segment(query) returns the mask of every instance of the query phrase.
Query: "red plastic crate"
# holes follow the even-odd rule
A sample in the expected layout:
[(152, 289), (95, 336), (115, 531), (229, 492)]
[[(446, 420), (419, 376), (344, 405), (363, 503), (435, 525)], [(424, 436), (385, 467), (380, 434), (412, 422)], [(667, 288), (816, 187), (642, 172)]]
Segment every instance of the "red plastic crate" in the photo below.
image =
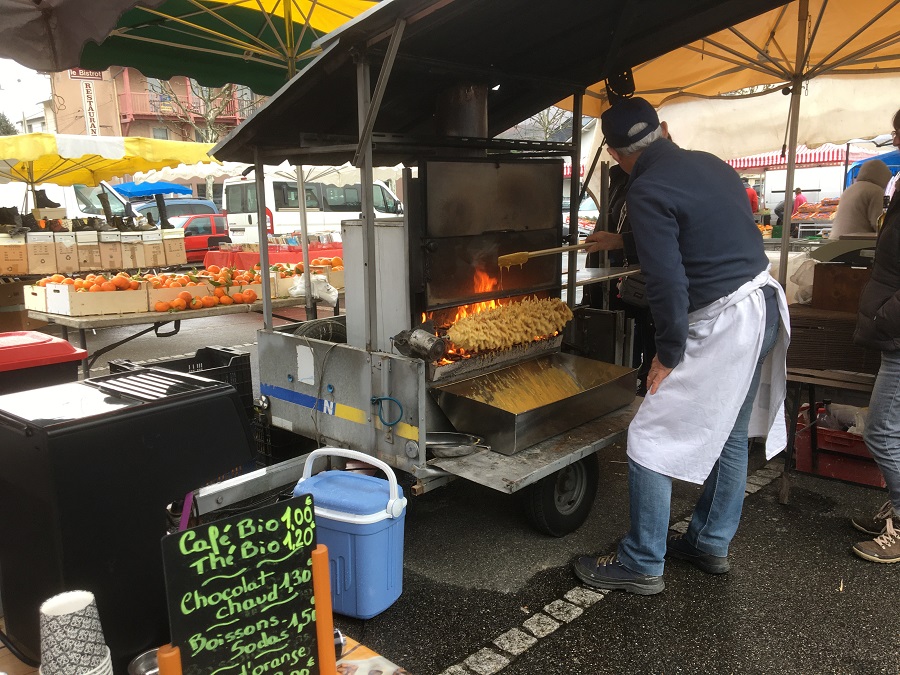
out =
[(822, 428), (817, 428), (817, 441), (818, 449), (816, 466), (813, 470), (810, 430), (798, 424), (794, 447), (797, 471), (882, 488), (886, 487), (883, 475), (866, 447), (862, 437), (842, 431)]

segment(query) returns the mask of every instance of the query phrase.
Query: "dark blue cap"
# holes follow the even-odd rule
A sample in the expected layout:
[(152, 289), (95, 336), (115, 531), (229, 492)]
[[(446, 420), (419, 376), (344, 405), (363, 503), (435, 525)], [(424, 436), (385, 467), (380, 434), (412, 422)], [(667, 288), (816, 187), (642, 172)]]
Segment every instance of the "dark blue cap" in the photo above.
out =
[[(637, 142), (658, 128), (660, 124), (658, 116), (652, 105), (644, 99), (639, 97), (634, 97), (619, 100), (601, 115), (601, 129), (606, 138), (608, 146), (615, 149), (625, 148)], [(630, 135), (629, 131), (636, 125), (643, 122), (648, 126)]]

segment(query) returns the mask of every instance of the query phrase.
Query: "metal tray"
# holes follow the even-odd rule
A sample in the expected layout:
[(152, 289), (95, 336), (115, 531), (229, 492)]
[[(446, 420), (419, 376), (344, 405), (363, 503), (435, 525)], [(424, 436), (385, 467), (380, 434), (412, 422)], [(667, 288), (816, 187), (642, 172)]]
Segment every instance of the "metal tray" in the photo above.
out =
[(455, 432), (428, 432), (426, 436), (426, 448), (433, 457), (446, 458), (466, 456), (481, 450), (490, 450), (490, 446), (486, 443), (484, 438), (474, 435)]
[(550, 354), (451, 384), (433, 387), (431, 391), (438, 405), (459, 432), (483, 436), (495, 452), (510, 455), (562, 432), (631, 403), (636, 398), (636, 371), (632, 368), (614, 365), (569, 354)]

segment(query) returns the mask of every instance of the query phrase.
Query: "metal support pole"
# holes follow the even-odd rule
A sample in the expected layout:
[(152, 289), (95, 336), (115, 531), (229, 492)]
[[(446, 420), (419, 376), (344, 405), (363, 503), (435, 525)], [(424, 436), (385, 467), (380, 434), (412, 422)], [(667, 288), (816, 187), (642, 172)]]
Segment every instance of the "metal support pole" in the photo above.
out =
[(788, 255), (790, 248), (790, 241), (791, 221), (793, 213), (793, 194), (799, 119), (800, 98), (803, 80), (806, 29), (809, 4), (808, 0), (799, 0), (798, 7), (798, 27), (795, 72), (791, 82), (791, 99), (789, 120), (787, 169), (786, 174), (784, 211), (778, 281), (786, 289), (788, 260)]
[[(579, 198), (581, 193), (580, 184), (581, 146), (583, 92), (578, 92), (573, 96), (572, 137), (572, 155), (571, 159), (572, 175), (570, 182), (570, 201), (569, 244), (574, 245), (578, 244), (578, 224)], [(567, 303), (571, 309), (575, 305), (577, 262), (577, 251), (568, 251)]]
[(298, 194), (298, 213), (300, 218), (301, 240), (302, 260), (304, 269), (303, 274), (303, 279), (305, 298), (306, 320), (317, 318), (317, 305), (313, 297), (310, 276), (310, 269), (308, 239), (308, 228), (305, 191), (305, 179), (302, 165), (295, 165)]
[[(609, 220), (610, 204), (609, 205), (610, 196), (609, 185), (610, 163), (605, 161), (601, 163), (601, 182), (599, 211), (599, 225), (596, 229), (600, 231), (609, 231), (610, 224)], [(605, 311), (610, 309), (610, 295), (609, 290), (611, 281), (606, 281), (601, 283), (604, 290), (602, 300), (602, 307)], [(605, 250), (601, 252), (601, 267), (609, 267), (609, 252)]]
[[(375, 224), (373, 178), (373, 158), (371, 138), (364, 144), (360, 166), (360, 173), (363, 227), (364, 288), (365, 336), (366, 350), (371, 352), (378, 348), (377, 285), (377, 272), (375, 242)], [(357, 63), (358, 118), (361, 140), (364, 133), (366, 120), (371, 101), (370, 71), (369, 63), (362, 55)]]
[(254, 165), (257, 199), (257, 223), (259, 246), (261, 283), (262, 281), (263, 325), (264, 330), (272, 330), (273, 326), (272, 309), (270, 269), (269, 261), (265, 196), (265, 178), (263, 162), (257, 145), (254, 149)]

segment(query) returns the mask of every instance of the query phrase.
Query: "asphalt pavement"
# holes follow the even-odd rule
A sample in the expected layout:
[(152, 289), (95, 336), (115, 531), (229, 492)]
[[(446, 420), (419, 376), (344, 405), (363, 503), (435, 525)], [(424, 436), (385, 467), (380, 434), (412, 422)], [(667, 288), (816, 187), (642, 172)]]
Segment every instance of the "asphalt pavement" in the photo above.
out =
[[(780, 460), (767, 464), (758, 449), (753, 451), (743, 522), (731, 549), (732, 572), (713, 577), (677, 560), (666, 566), (666, 591), (651, 597), (596, 592), (578, 583), (570, 568), (577, 554), (610, 552), (628, 526), (625, 448), (615, 445), (600, 452), (601, 475), (596, 502), (588, 521), (576, 532), (558, 539), (539, 534), (529, 525), (516, 498), (462, 480), (410, 500), (405, 524), (404, 589), (400, 599), (380, 615), (366, 621), (335, 616), (338, 627), (415, 675), (550, 675), (567, 673), (860, 673), (899, 673), (895, 619), (896, 588), (900, 567), (863, 562), (849, 552), (849, 545), (863, 537), (849, 526), (850, 515), (871, 511), (886, 499), (882, 490), (793, 473), (790, 504), (778, 503)], [(252, 355), (255, 388), (258, 392), (255, 340), (263, 318), (250, 314), (183, 322), (179, 335), (167, 338), (146, 335), (121, 345), (98, 361), (92, 374), (105, 375), (107, 359), (160, 360), (194, 354), (197, 348), (210, 345), (245, 347)], [(699, 491), (697, 486), (676, 482), (672, 508), (672, 525), (683, 528)], [(121, 340), (135, 329), (103, 329), (88, 337), (91, 350)]]

